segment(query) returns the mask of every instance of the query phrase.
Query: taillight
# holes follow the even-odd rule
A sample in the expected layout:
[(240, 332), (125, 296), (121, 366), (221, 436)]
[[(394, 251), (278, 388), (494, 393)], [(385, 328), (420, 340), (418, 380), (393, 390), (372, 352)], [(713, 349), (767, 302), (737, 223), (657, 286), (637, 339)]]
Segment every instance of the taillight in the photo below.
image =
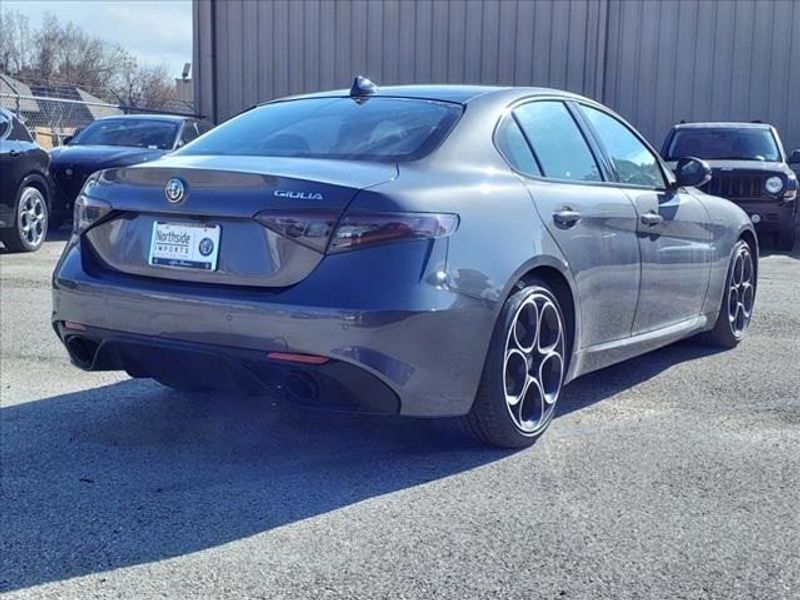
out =
[(74, 204), (73, 215), (73, 233), (78, 236), (87, 230), (112, 211), (112, 207), (109, 203), (90, 197), (88, 194), (97, 182), (100, 175), (96, 173), (89, 176), (83, 185), (80, 193)]
[(75, 235), (79, 235), (87, 230), (110, 212), (112, 208), (108, 203), (81, 195), (75, 201), (74, 207), (73, 224), (73, 231)]
[(357, 213), (345, 215), (337, 227), (329, 247), (329, 252), (339, 252), (384, 243), (446, 237), (454, 232), (458, 224), (458, 216), (451, 214), (423, 213), (378, 213), (372, 214)]
[(339, 215), (323, 209), (308, 209), (306, 210), (272, 210), (261, 212), (255, 217), (264, 227), (324, 254)]
[(259, 213), (255, 218), (265, 227), (291, 239), (321, 252), (335, 253), (385, 243), (445, 237), (453, 233), (458, 225), (458, 216), (453, 214), (402, 212), (404, 213), (350, 213), (341, 218), (337, 225), (338, 215), (325, 209), (307, 209), (305, 210), (270, 210)]

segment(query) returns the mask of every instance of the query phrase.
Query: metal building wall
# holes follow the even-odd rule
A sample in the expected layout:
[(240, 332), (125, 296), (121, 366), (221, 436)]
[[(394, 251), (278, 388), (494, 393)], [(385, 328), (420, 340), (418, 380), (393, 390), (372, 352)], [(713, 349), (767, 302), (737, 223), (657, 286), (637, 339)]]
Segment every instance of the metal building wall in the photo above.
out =
[(787, 147), (800, 147), (800, 60), (796, 59), (797, 35), (800, 30), (800, 3), (795, 0), (742, 0), (738, 1), (672, 0), (657, 2), (632, 2), (624, 0), (610, 0), (608, 6), (608, 39), (603, 101), (639, 127), (644, 134), (659, 146), (670, 126), (677, 121), (731, 120), (746, 121), (757, 119), (777, 125)]
[[(549, 2), (478, 0), (274, 0), (195, 0), (195, 59), (199, 111), (220, 120), (258, 102), (290, 94), (350, 86), (354, 74), (365, 74), (381, 85), (397, 83), (475, 83), (532, 85), (550, 85), (596, 96), (603, 90), (597, 59), (605, 50), (605, 0), (564, 0)], [(216, 70), (208, 61), (216, 55)]]
[(800, 30), (800, 2), (793, 0), (666, 0), (661, 2), (620, 0), (195, 0), (194, 54), (196, 103), (200, 112), (220, 121), (255, 103), (290, 94), (348, 86), (354, 74), (365, 74), (381, 85), (397, 83), (473, 83), (550, 86), (579, 92), (612, 106), (641, 129), (658, 146), (670, 125), (679, 120), (759, 119), (777, 124), (788, 146), (800, 146), (800, 116), (796, 106), (800, 93), (800, 70), (791, 61), (793, 33)]

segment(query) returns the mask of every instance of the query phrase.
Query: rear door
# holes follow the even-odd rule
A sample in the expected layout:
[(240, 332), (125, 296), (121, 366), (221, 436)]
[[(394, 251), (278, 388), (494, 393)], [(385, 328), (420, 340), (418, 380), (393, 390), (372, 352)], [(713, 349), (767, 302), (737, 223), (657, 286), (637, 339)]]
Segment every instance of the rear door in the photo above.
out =
[(711, 261), (711, 233), (707, 225), (708, 217), (706, 210), (699, 200), (683, 189), (670, 189), (661, 164), (654, 151), (629, 127), (613, 115), (598, 108), (581, 104), (579, 110), (588, 128), (597, 139), (605, 153), (621, 192), (627, 194), (635, 206), (638, 214), (637, 230), (642, 259), (641, 291), (633, 327), (634, 334), (655, 330), (698, 316), (701, 312), (708, 284)]
[(583, 347), (629, 337), (638, 298), (640, 274), (640, 258), (636, 234), (637, 216), (630, 198), (616, 187), (607, 185), (605, 171), (567, 105), (557, 100), (534, 100), (515, 107), (512, 117), (521, 129), (535, 158), (528, 167), (521, 165), (517, 168), (526, 178), (526, 183), (542, 220), (568, 260), (579, 296)]

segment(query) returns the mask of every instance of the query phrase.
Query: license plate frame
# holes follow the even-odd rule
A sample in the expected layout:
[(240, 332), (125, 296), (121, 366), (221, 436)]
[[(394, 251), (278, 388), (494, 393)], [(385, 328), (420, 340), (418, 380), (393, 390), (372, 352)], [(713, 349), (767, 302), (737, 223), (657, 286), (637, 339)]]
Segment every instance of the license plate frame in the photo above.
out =
[(217, 270), (221, 235), (221, 226), (214, 224), (161, 221), (155, 220), (153, 224), (149, 249), (148, 264), (155, 267), (194, 270), (213, 272)]

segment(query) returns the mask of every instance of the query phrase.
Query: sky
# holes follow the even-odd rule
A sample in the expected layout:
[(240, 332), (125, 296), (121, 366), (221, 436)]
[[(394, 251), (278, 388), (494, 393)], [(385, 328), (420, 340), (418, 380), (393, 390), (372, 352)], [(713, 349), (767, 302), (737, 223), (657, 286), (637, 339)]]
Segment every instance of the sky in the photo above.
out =
[(70, 21), (95, 35), (111, 42), (120, 44), (136, 56), (142, 64), (165, 64), (174, 76), (180, 76), (184, 63), (192, 61), (192, 0), (0, 0), (0, 9), (4, 12), (18, 11), (29, 17), (32, 26), (38, 27), (48, 12), (55, 14), (62, 21)]

